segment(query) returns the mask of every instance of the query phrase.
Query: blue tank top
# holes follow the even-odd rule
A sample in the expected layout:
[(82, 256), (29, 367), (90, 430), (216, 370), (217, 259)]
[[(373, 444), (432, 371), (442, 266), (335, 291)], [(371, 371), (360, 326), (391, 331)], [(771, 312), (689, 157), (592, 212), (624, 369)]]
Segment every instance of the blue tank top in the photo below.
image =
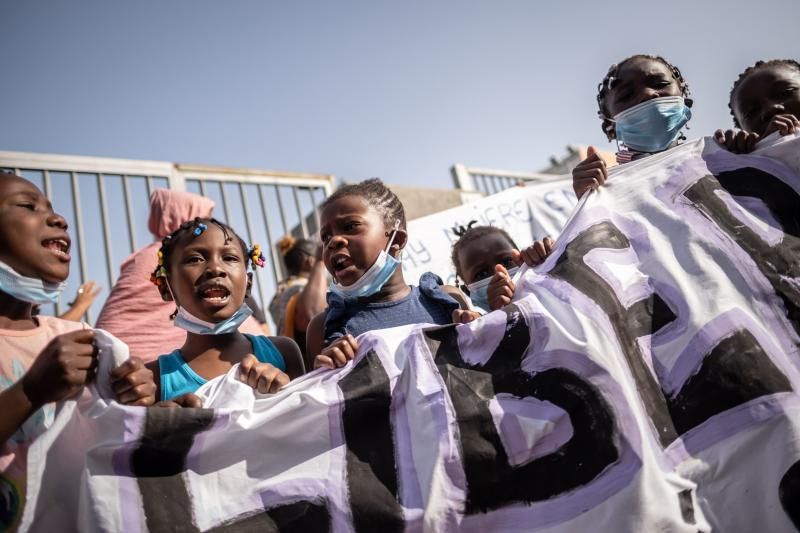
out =
[[(160, 372), (160, 380), (161, 400), (169, 400), (187, 393), (192, 393), (208, 381), (197, 374), (182, 357), (180, 349), (176, 349), (172, 353), (159, 356), (158, 361)], [(260, 362), (271, 364), (282, 371), (286, 370), (285, 363), (281, 354), (272, 342), (266, 336), (256, 336), (245, 334), (252, 346), (254, 355)]]
[(328, 292), (328, 310), (325, 317), (324, 332), (325, 343), (329, 343), (349, 333), (354, 336), (369, 331), (419, 323), (430, 323), (440, 325), (452, 323), (452, 311), (460, 307), (458, 302), (441, 288), (441, 279), (433, 273), (426, 273), (421, 276), (418, 286), (412, 286), (409, 295), (399, 300), (388, 302), (364, 303), (357, 301), (346, 301), (335, 293)]

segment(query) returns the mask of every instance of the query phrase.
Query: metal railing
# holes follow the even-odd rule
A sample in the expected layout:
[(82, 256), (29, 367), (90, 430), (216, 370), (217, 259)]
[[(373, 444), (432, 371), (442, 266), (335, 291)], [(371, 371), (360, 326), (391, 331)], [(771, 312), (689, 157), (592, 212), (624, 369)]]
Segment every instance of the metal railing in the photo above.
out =
[(56, 211), (67, 219), (73, 241), (72, 254), (74, 258), (66, 288), (59, 303), (41, 309), (45, 314), (60, 314), (66, 310), (68, 301), (84, 281), (93, 280), (100, 282), (102, 291), (85, 317), (90, 323), (96, 317), (118, 276), (120, 264), (133, 252), (153, 242), (154, 238), (148, 230), (149, 198), (154, 189), (163, 188), (197, 193), (215, 200), (214, 216), (235, 228), (245, 241), (261, 243), (266, 255), (269, 249), (271, 262), (257, 273), (253, 296), (266, 308), (279, 280), (284, 277), (282, 262), (274, 244), (287, 233), (305, 237), (318, 232), (317, 206), (331, 193), (334, 177), (327, 175), (180, 164), (176, 163), (0, 151), (0, 169), (11, 171), (28, 179), (44, 191)]
[(555, 174), (524, 172), (474, 167), (468, 167), (462, 164), (454, 164), (451, 169), (455, 186), (465, 192), (476, 192), (488, 195), (494, 194), (522, 183), (538, 182), (551, 180), (557, 177)]

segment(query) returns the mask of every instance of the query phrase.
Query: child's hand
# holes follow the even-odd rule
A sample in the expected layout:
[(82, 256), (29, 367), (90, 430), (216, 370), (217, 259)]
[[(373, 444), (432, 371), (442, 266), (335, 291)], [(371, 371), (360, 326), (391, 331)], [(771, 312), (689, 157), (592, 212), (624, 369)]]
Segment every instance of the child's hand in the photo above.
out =
[(458, 324), (465, 324), (473, 321), (482, 316), (482, 313), (473, 310), (463, 309), (457, 309), (452, 312), (452, 322)]
[(97, 357), (93, 330), (86, 329), (63, 334), (53, 338), (37, 357), (22, 379), (22, 389), (33, 406), (38, 407), (47, 403), (61, 400), (71, 396), (78, 392), (88, 380), (96, 367)]
[(261, 363), (254, 355), (250, 354), (241, 360), (239, 379), (260, 393), (273, 393), (277, 392), (290, 381), (290, 377), (279, 369), (268, 363)]
[(792, 114), (780, 114), (773, 117), (768, 124), (763, 137), (765, 137), (776, 131), (779, 131), (781, 136), (783, 136), (800, 131), (800, 120)]
[(321, 354), (317, 355), (314, 361), (314, 369), (324, 367), (332, 369), (344, 366), (350, 360), (354, 359), (357, 353), (358, 347), (358, 343), (352, 335), (348, 334), (335, 341), (323, 350)]
[(517, 266), (521, 266), (524, 263), (531, 267), (541, 264), (550, 254), (554, 245), (554, 241), (549, 237), (545, 237), (542, 241), (535, 241), (534, 244), (521, 251), (513, 251), (512, 254), (514, 262)]
[(599, 156), (593, 146), (589, 146), (587, 150), (588, 157), (581, 162), (572, 170), (573, 182), (573, 188), (577, 197), (580, 199), (587, 190), (595, 189), (602, 185), (606, 182), (608, 175), (605, 161)]
[(186, 394), (170, 399), (172, 400), (161, 401), (154, 404), (154, 407), (169, 408), (202, 408), (202, 400), (196, 395), (192, 393), (186, 393)]
[(111, 372), (112, 382), (112, 387), (116, 394), (118, 402), (122, 404), (138, 406), (149, 406), (155, 403), (156, 388), (151, 370), (145, 367), (140, 359), (133, 357)]
[(495, 273), (488, 286), (487, 294), (491, 310), (493, 311), (503, 307), (511, 302), (514, 294), (515, 286), (507, 270), (503, 266), (499, 264), (495, 266)]
[(742, 154), (752, 152), (760, 137), (757, 133), (746, 132), (740, 130), (738, 132), (730, 129), (725, 131), (717, 130), (714, 135), (715, 140), (720, 144), (720, 146), (733, 153)]

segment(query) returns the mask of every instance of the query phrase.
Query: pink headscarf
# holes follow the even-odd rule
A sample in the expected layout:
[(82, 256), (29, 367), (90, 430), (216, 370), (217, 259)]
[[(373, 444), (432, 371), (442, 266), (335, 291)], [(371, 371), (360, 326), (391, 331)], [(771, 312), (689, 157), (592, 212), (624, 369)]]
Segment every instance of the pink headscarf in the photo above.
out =
[[(173, 302), (163, 302), (157, 288), (148, 280), (157, 263), (157, 252), (161, 245), (160, 240), (177, 229), (183, 222), (199, 217), (210, 217), (215, 204), (210, 199), (190, 193), (157, 188), (150, 196), (151, 207), (148, 228), (158, 241), (134, 253), (122, 263), (119, 276), (97, 320), (96, 327), (109, 331), (128, 345), (132, 356), (136, 356), (148, 362), (183, 345), (186, 333), (181, 329), (174, 327), (169, 319), (176, 306)], [(241, 326), (240, 331), (257, 335), (264, 334), (258, 323), (251, 317)]]
[(150, 196), (150, 214), (148, 222), (148, 229), (159, 241), (177, 229), (184, 222), (199, 217), (210, 217), (215, 204), (212, 200), (192, 193), (175, 191), (167, 189), (156, 189)]

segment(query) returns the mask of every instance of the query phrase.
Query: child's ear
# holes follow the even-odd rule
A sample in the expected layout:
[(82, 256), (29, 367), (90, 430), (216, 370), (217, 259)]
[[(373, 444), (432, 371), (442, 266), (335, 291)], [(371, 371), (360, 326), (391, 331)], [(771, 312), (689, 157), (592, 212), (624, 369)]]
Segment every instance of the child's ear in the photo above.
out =
[(393, 242), (389, 250), (395, 251), (399, 251), (403, 249), (406, 245), (408, 241), (408, 232), (404, 229), (397, 229)]
[(158, 283), (158, 289), (160, 294), (163, 301), (168, 302), (173, 300), (171, 293), (167, 287), (166, 282)]
[(246, 296), (250, 296), (251, 294), (252, 285), (253, 277), (253, 273), (248, 271), (247, 275), (247, 279)]

